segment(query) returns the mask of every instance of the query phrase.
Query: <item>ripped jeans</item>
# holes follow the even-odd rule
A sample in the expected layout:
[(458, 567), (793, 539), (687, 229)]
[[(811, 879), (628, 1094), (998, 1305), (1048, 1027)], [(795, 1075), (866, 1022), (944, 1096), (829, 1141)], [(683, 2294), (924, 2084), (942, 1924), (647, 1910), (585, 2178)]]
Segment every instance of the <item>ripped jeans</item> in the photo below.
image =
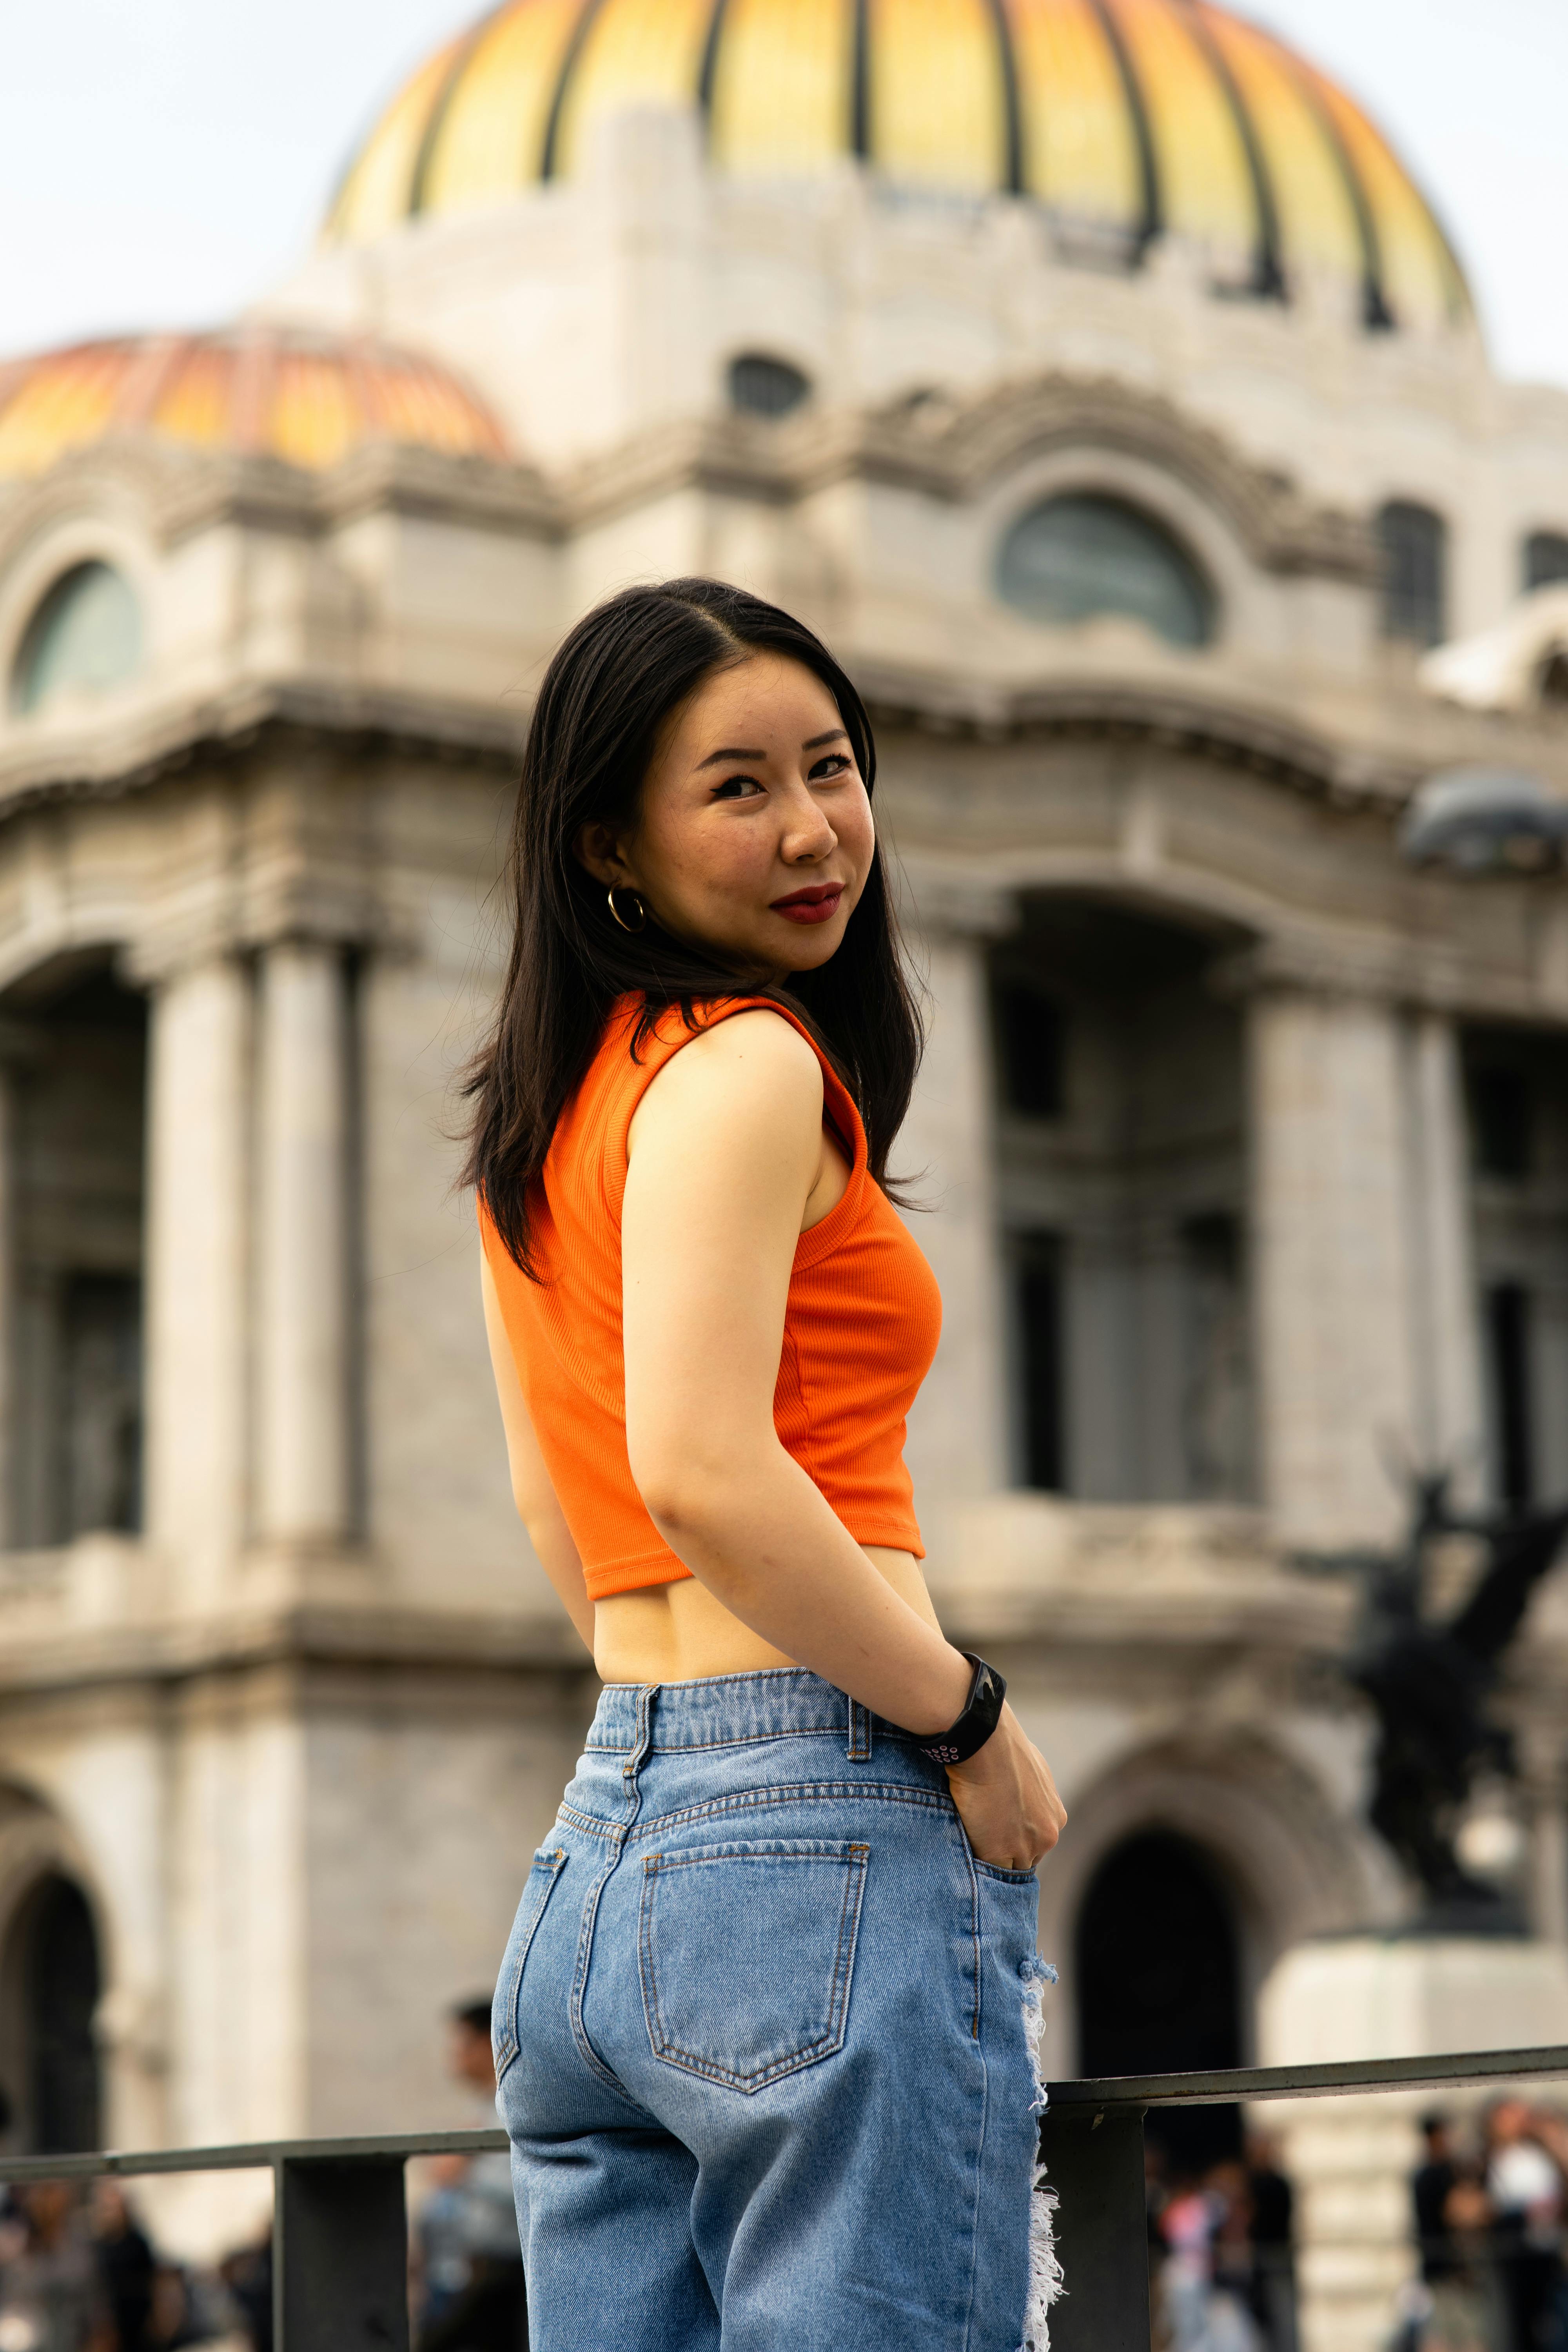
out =
[(900, 1735), (809, 1672), (779, 1669), (664, 1686), (607, 1686), (551, 1838), (534, 1859), (502, 1963), (493, 2011), (499, 2109), (510, 2135), (534, 2352), (1016, 2352), (1046, 2343), (1045, 2309), (1056, 2288), (1048, 2193), (1037, 2193), (1037, 1880), (975, 1861), (941, 1771)]

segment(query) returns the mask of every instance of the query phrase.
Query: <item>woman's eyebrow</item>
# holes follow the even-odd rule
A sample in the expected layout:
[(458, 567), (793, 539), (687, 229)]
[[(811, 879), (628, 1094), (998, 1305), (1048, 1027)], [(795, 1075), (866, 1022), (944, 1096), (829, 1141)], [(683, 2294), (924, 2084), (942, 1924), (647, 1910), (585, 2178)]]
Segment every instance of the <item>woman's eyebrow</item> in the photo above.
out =
[[(768, 755), (765, 749), (757, 747), (724, 747), (712, 751), (698, 763), (699, 772), (711, 765), (731, 760), (763, 761)], [(804, 741), (802, 751), (809, 751), (838, 740), (847, 740), (847, 730), (839, 726)]]

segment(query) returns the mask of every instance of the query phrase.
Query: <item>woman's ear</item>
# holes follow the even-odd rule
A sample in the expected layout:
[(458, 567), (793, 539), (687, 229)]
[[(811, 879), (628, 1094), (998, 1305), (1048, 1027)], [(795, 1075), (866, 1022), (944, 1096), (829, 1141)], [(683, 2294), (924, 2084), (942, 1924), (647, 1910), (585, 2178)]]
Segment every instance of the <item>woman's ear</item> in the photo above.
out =
[(629, 870), (619, 854), (616, 837), (611, 827), (600, 819), (582, 825), (572, 846), (577, 860), (592, 877), (607, 887), (616, 887), (631, 882)]

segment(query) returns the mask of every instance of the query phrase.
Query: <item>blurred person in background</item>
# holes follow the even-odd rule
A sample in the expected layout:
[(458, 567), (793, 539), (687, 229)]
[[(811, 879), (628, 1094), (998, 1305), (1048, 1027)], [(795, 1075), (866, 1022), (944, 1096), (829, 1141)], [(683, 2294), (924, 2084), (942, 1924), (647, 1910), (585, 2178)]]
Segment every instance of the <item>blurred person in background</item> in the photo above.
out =
[(0, 2352), (118, 2352), (112, 2310), (102, 2283), (95, 2248), (84, 2221), (79, 2191), (70, 2182), (54, 2181), (28, 2185), (18, 2199), (18, 2216), (8, 2231), (5, 2258), (0, 2269)]
[(1431, 2289), (1449, 2281), (1460, 2269), (1460, 2255), (1448, 2215), (1448, 2200), (1460, 2177), (1449, 2119), (1436, 2111), (1424, 2117), (1420, 2126), (1424, 2146), (1423, 2160), (1412, 2178), (1411, 2188), (1421, 2279)]
[(1240, 2165), (1233, 2161), (1213, 2167), (1201, 2182), (1178, 2179), (1160, 2220), (1167, 2254), (1160, 2274), (1159, 2320), (1173, 2352), (1262, 2352), (1262, 2339), (1246, 2300), (1249, 2273), (1245, 2175)]
[(1254, 2133), (1246, 2141), (1246, 2183), (1251, 2256), (1250, 2307), (1270, 2352), (1297, 2352), (1296, 2296), (1293, 2253), (1293, 2193), (1289, 2180), (1279, 2168), (1278, 2147), (1268, 2136)]
[(100, 2179), (94, 2184), (90, 2206), (90, 2221), (100, 2280), (112, 2318), (119, 2352), (148, 2352), (160, 2339), (152, 2333), (157, 2266), (152, 2246), (138, 2223), (122, 2186), (114, 2179)]
[[(20, 2228), (20, 2209), (16, 2192), (9, 2183), (0, 2182), (0, 2263), (6, 2259), (11, 2250), (14, 2233)], [(0, 2085), (0, 2152), (17, 2153), (14, 2141), (14, 2107), (8, 2094)]]
[(1550, 2134), (1550, 2119), (1538, 2119), (1528, 2102), (1512, 2095), (1497, 2100), (1487, 2113), (1485, 2184), (1491, 2209), (1491, 2247), (1507, 2327), (1506, 2352), (1560, 2352), (1563, 2174), (1552, 2152), (1542, 2142), (1542, 2122)]
[(1204, 2178), (1204, 2189), (1215, 2211), (1211, 2244), (1211, 2271), (1215, 2297), (1225, 2297), (1239, 2313), (1254, 2315), (1254, 2252), (1252, 2240), (1252, 2214), (1247, 2169), (1238, 2159), (1225, 2159), (1210, 2167)]
[[(417, 2263), (423, 2292), (418, 2352), (526, 2352), (528, 2335), (526, 2290), (508, 2155), (500, 2153), (438, 2158), (435, 2168), (436, 2189), (420, 2213), (416, 2232)], [(458, 2005), (450, 2014), (450, 2073), (474, 2094), (475, 2125), (494, 2126), (496, 2081), (492, 2051), (490, 2000), (478, 1999)]]
[(244, 2337), (254, 2352), (273, 2352), (272, 2292), (273, 2277), (271, 2225), (260, 2238), (226, 2254), (219, 2266), (219, 2277), (234, 2307)]
[[(1534, 2121), (1537, 2139), (1556, 2166), (1559, 2174), (1562, 2200), (1559, 2214), (1568, 2218), (1568, 2121), (1561, 2112), (1537, 2109)], [(1560, 2239), (1559, 2271), (1556, 2290), (1558, 2344), (1568, 2352), (1568, 2228)]]
[(1167, 2251), (1163, 2231), (1163, 2216), (1172, 2198), (1172, 2169), (1168, 2151), (1162, 2143), (1146, 2133), (1144, 2142), (1145, 2220), (1150, 2305), (1152, 2326), (1154, 2352), (1166, 2352), (1168, 2339), (1163, 2277)]
[(1423, 2159), (1411, 2179), (1412, 2207), (1420, 2276), (1405, 2302), (1408, 2318), (1404, 2339), (1421, 2352), (1502, 2352), (1506, 2332), (1491, 2279), (1489, 2237), (1491, 2209), (1477, 2163), (1459, 2155), (1449, 2118), (1436, 2111), (1422, 2119)]

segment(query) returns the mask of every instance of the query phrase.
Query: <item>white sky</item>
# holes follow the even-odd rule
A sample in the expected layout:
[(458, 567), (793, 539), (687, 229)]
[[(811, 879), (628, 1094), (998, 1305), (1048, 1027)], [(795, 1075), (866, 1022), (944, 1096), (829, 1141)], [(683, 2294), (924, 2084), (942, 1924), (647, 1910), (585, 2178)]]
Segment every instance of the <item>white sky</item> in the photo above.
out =
[[(35, 0), (6, 9), (0, 99), (0, 354), (100, 331), (217, 322), (275, 281), (309, 240), (343, 158), (382, 100), (439, 39), (479, 13), (478, 0)], [(1498, 364), (1510, 375), (1568, 381), (1568, 0), (1250, 0), (1253, 12), (1342, 80), (1378, 118), (1436, 204), (1472, 277)]]

